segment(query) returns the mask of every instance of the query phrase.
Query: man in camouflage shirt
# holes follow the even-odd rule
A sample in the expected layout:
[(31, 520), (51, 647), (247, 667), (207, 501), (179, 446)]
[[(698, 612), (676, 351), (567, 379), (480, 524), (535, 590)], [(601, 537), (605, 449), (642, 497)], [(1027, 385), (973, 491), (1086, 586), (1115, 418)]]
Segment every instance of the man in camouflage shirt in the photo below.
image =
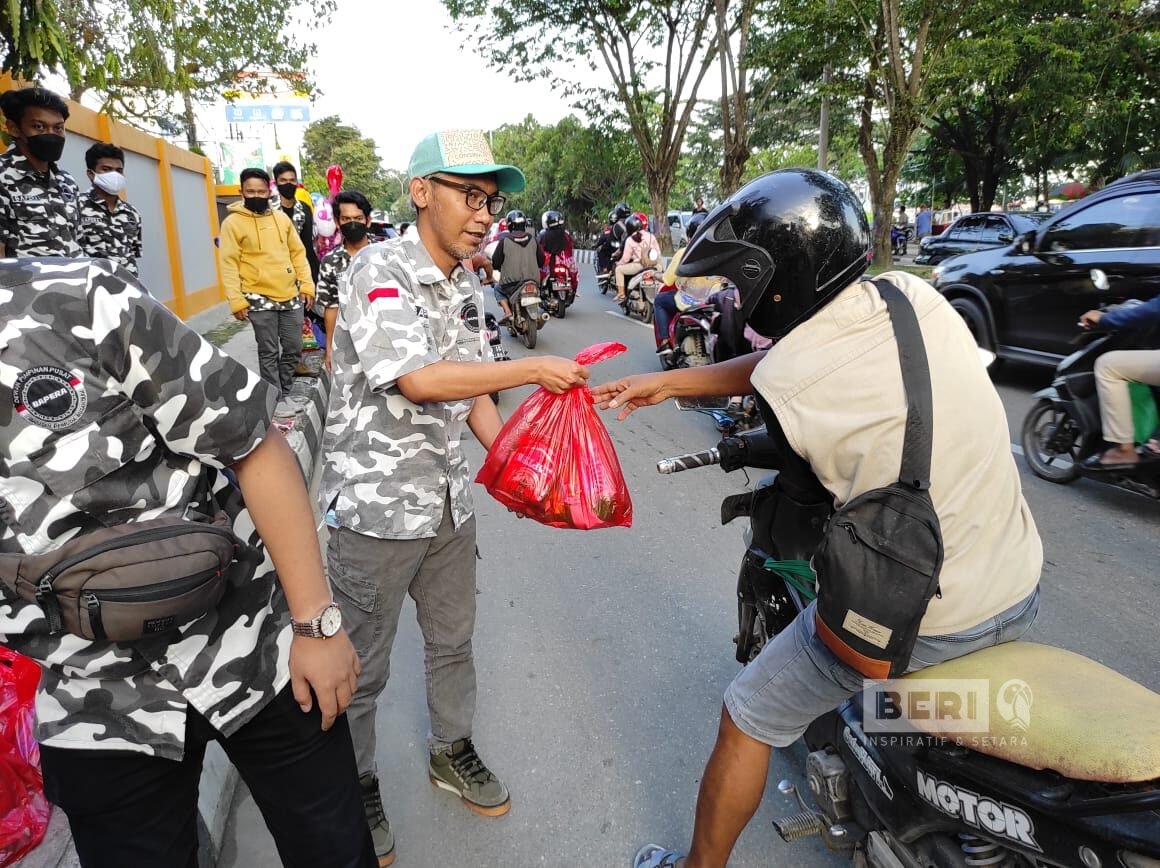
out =
[(487, 449), (502, 425), (489, 393), (535, 382), (557, 393), (586, 382), (587, 370), (569, 359), (542, 356), (491, 365), (482, 321), (483, 297), (478, 278), (460, 264), (477, 252), (505, 199), (498, 190), (522, 191), (525, 181), (518, 168), (496, 165), (482, 132), (434, 133), (418, 145), (410, 163), (410, 195), (418, 210), (417, 233), (375, 244), (358, 255), (338, 287), (338, 314), (333, 343), (334, 380), (325, 435), (320, 499), (324, 511), (333, 510), (327, 568), (364, 669), (348, 712), (367, 814), (381, 866), (393, 860), (394, 838), (384, 812), (375, 769), (375, 704), (388, 679), (390, 654), (404, 596), (413, 596), (425, 642), (431, 782), (460, 796), (471, 810), (494, 817), (510, 808), (509, 790), (483, 765), (471, 741), (477, 682), (471, 645), (475, 616), (475, 526), (463, 440), (467, 426)]
[(97, 258), (108, 258), (120, 264), (135, 275), (139, 274), (137, 262), (142, 253), (142, 231), (140, 215), (134, 207), (119, 197), (125, 186), (123, 150), (111, 144), (97, 143), (90, 147), (85, 154), (88, 177), (93, 187), (81, 203), (79, 240), (86, 256)]
[(0, 94), (0, 107), (6, 119), (7, 131), (14, 143), (0, 157), (0, 255), (10, 257), (55, 256), (77, 257), (84, 254), (78, 240), (80, 196), (78, 185), (69, 173), (57, 165), (65, 144), (65, 123), (69, 115), (67, 103), (57, 94), (39, 87), (31, 87)]
[(331, 348), (338, 311), (338, 284), (341, 277), (347, 270), (353, 256), (371, 243), (368, 237), (370, 225), (371, 205), (364, 195), (357, 191), (342, 191), (336, 196), (333, 204), (338, 228), (344, 242), (325, 256), (321, 264), (315, 299), (315, 311), (323, 317), (326, 339), (325, 364), (329, 371), (332, 367), (332, 352)]
[(277, 391), (186, 327), (120, 268), (105, 260), (52, 258), (0, 261), (0, 557), (46, 553), (90, 529), (153, 518), (225, 511), (254, 556), (233, 563), (225, 596), (213, 611), (176, 629), (131, 643), (92, 641), (52, 629), (44, 611), (0, 583), (0, 642), (42, 664), (36, 711), (46, 794), (67, 813), (82, 866), (196, 866), (197, 785), (206, 742), (218, 739), (261, 802), (285, 865), (374, 865), (345, 718), (339, 716), (356, 686), (358, 663), (350, 642), (340, 628), (324, 639), (291, 634), (291, 624), (306, 624), (331, 605), (302, 476), (284, 438), (270, 426)]
[(296, 169), (291, 163), (283, 161), (275, 164), (271, 174), (277, 193), (278, 204), (284, 214), (290, 219), (304, 246), (313, 281), (318, 283), (320, 264), (314, 244), (313, 208), (299, 197), (300, 191)]

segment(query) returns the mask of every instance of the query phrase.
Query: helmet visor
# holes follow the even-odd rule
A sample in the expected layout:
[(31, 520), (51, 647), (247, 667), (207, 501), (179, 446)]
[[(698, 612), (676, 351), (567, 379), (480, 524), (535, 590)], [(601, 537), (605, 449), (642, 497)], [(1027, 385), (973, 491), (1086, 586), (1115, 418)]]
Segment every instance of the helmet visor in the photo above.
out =
[(725, 203), (708, 216), (678, 265), (677, 274), (682, 277), (723, 277), (737, 287), (744, 319), (749, 318), (761, 300), (774, 275), (775, 263), (767, 251), (761, 247), (737, 237), (732, 221), (741, 208), (740, 203)]

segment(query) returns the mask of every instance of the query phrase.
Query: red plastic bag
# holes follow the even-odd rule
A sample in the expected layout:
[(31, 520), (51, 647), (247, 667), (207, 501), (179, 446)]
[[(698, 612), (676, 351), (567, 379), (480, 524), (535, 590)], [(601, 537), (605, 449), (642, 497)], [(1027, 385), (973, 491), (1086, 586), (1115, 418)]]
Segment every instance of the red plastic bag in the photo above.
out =
[(0, 866), (12, 865), (37, 846), (43, 837), (48, 824), (51, 808), (43, 792), (38, 745), (35, 738), (35, 722), (34, 699), (40, 676), (39, 666), (35, 662), (0, 646)]
[[(618, 526), (631, 527), (632, 511), (631, 501), (611, 439), (594, 407), (589, 389), (584, 385), (556, 395), (540, 387), (516, 409), (497, 436), (475, 481), (484, 485), (495, 499), (514, 512), (553, 527), (587, 529)], [(586, 347), (574, 360), (588, 366), (626, 352), (624, 344), (609, 342)]]

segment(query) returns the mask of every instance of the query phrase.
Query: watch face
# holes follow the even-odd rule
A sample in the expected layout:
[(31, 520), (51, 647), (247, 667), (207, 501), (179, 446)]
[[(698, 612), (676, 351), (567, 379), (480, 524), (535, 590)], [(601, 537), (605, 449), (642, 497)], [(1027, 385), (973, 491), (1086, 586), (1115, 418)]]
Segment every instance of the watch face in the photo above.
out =
[(330, 637), (336, 634), (341, 627), (342, 620), (341, 611), (337, 605), (330, 605), (322, 612), (320, 620), (320, 629), (324, 637)]

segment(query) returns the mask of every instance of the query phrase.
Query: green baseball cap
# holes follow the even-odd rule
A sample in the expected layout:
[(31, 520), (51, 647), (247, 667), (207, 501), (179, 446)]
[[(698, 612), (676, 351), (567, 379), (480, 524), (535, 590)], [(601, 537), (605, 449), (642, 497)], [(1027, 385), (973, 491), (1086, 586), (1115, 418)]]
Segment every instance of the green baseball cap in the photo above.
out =
[(438, 172), (467, 176), (495, 174), (500, 191), (515, 193), (523, 191), (526, 185), (525, 176), (518, 167), (496, 163), (486, 137), (481, 130), (453, 130), (433, 133), (424, 138), (415, 148), (409, 163), (409, 178), (425, 177)]

